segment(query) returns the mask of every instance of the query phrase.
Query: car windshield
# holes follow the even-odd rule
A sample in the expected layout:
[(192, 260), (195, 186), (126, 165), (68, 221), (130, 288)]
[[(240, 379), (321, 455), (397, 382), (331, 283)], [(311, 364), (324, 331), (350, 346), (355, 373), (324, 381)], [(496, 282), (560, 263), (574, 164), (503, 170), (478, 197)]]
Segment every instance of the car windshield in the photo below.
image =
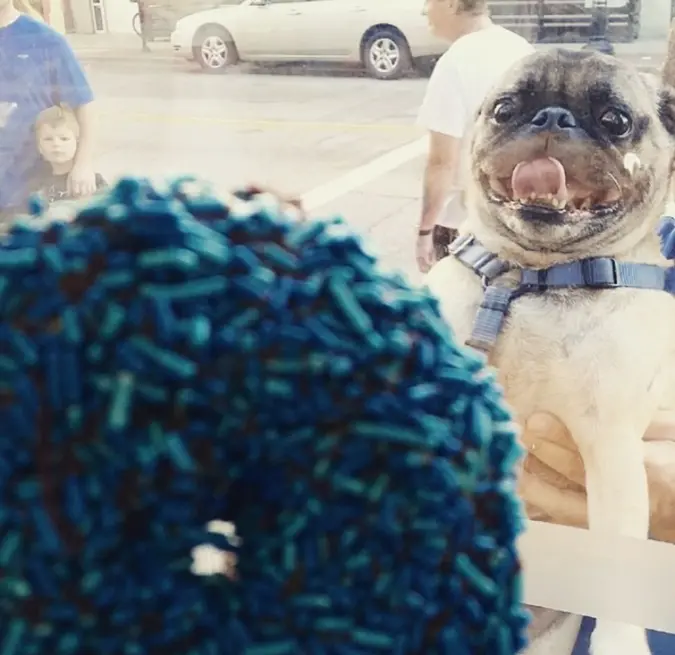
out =
[[(470, 457), (443, 451), (476, 485), (487, 484), (484, 496), (460, 499), (474, 512), (473, 529), (494, 518), (490, 484), (513, 487), (523, 508), (525, 535), (515, 546), (525, 575), (520, 605), (532, 612), (529, 655), (675, 655), (675, 394), (670, 367), (675, 326), (670, 324), (671, 241), (660, 219), (673, 213), (672, 178), (675, 162), (675, 39), (668, 43), (675, 0), (0, 0), (0, 217), (4, 235), (42, 207), (41, 222), (72, 220), (81, 208), (106, 195), (123, 177), (147, 180), (160, 189), (179, 176), (195, 176), (222, 199), (259, 197), (258, 189), (282, 198), (289, 216), (320, 222), (341, 218), (344, 226), (327, 232), (345, 247), (339, 229), (356, 234), (384, 271), (400, 273), (410, 294), (438, 299), (438, 333), (457, 342), (446, 358), (475, 356), (495, 372), (525, 455), (508, 470), (518, 479), (497, 484), (487, 444), (471, 444)], [(343, 427), (324, 406), (327, 419), (308, 489), (348, 496), (344, 511), (357, 528), (339, 528), (345, 542), (359, 544), (335, 585), (357, 596), (312, 586), (314, 564), (333, 550), (297, 545), (308, 524), (330, 533), (343, 523), (315, 518), (324, 505), (303, 500), (303, 519), (289, 521), (284, 498), (269, 498), (256, 487), (279, 476), (274, 458), (294, 455), (273, 451), (266, 472), (242, 471), (237, 490), (244, 502), (273, 503), (280, 519), (249, 519), (261, 531), (279, 530), (279, 547), (241, 564), (242, 577), (256, 567), (268, 576), (246, 601), (232, 591), (178, 601), (166, 590), (166, 616), (143, 611), (143, 626), (172, 626), (212, 605), (228, 604), (260, 624), (260, 640), (240, 654), (507, 653), (484, 647), (462, 650), (443, 622), (458, 615), (475, 637), (496, 606), (499, 582), (483, 576), (494, 542), (478, 538), (467, 552), (442, 553), (431, 543), (422, 558), (445, 572), (462, 568), (462, 583), (443, 593), (435, 573), (388, 572), (388, 552), (409, 553), (436, 518), (408, 514), (399, 501), (382, 501), (377, 514), (409, 525), (410, 534), (371, 528), (383, 550), (366, 560), (368, 525), (352, 507), (378, 502), (401, 473), (342, 450)], [(0, 443), (0, 655), (119, 654), (103, 642), (64, 639), (29, 593), (58, 594), (49, 572), (77, 560), (82, 566), (81, 587), (100, 584), (88, 560), (56, 547), (59, 518), (4, 509), (2, 497), (43, 497), (79, 526), (79, 481), (94, 461), (126, 457), (128, 443), (115, 432), (109, 449), (80, 457), (78, 447), (101, 432), (85, 421), (67, 458), (52, 457), (49, 438), (36, 439), (20, 470), (63, 469), (63, 488), (23, 485), (3, 463), (13, 457), (14, 422), (62, 420), (40, 409), (48, 374), (38, 371), (30, 418), (13, 412)], [(19, 327), (0, 281), (0, 416), (9, 400), (28, 392), (9, 355), (44, 358), (47, 367), (68, 368), (49, 348), (62, 338), (75, 358), (88, 351), (65, 316), (39, 349)], [(356, 268), (324, 292), (375, 350), (380, 318), (364, 316), (358, 306), (389, 295), (366, 286)], [(312, 326), (316, 340), (334, 338), (331, 357), (292, 364), (355, 396), (363, 375), (339, 359), (348, 337), (332, 335), (334, 321)], [(359, 606), (362, 586), (429, 620), (434, 634), (416, 650), (397, 640), (397, 616)], [(444, 398), (422, 422), (464, 452), (463, 431), (471, 420), (502, 429), (478, 410)], [(206, 327), (182, 313), (176, 319), (181, 339), (147, 347), (148, 360), (178, 367)], [(63, 621), (86, 626), (95, 613), (121, 631), (128, 617), (102, 590), (95, 603), (68, 601)], [(121, 290), (115, 310), (101, 310), (100, 321), (112, 329), (118, 315), (164, 317), (165, 296), (133, 304), (131, 291)], [(6, 568), (15, 527), (30, 542), (45, 540), (46, 563)], [(287, 648), (264, 641), (278, 638), (272, 586), (281, 580), (290, 600), (283, 613), (302, 635)], [(418, 374), (391, 366), (372, 407), (390, 407), (402, 377)], [(172, 476), (183, 447), (174, 443), (159, 455), (147, 445), (148, 466)], [(399, 345), (433, 361), (438, 355), (426, 350), (412, 311)], [(113, 565), (110, 597), (141, 608), (147, 591), (127, 591)], [(275, 396), (281, 410), (296, 401), (277, 380), (245, 393)], [(392, 440), (410, 448), (419, 416), (412, 411)], [(149, 526), (163, 499), (157, 495), (127, 522)], [(123, 401), (117, 382), (98, 371), (88, 383)], [(259, 328), (275, 354), (272, 333), (295, 339), (291, 325), (281, 322)], [(440, 380), (423, 380), (408, 393), (420, 402), (438, 392)], [(258, 297), (241, 324), (288, 298)], [(142, 579), (147, 554), (140, 545), (123, 557)], [(237, 411), (235, 393), (216, 382), (226, 414)], [(201, 648), (185, 641), (175, 653), (218, 653), (217, 640)], [(145, 655), (163, 650), (143, 650), (129, 627), (124, 652)], [(64, 402), (57, 414), (80, 426), (79, 409)], [(163, 573), (148, 563), (147, 585), (162, 588)], [(122, 524), (127, 518), (110, 514), (80, 525)], [(288, 437), (293, 444), (304, 440), (299, 411)], [(197, 393), (176, 383), (167, 404)], [(129, 479), (124, 494), (142, 496), (143, 480)], [(369, 367), (389, 366), (385, 350), (367, 359)], [(374, 490), (356, 481), (364, 469), (373, 472)], [(117, 347), (95, 345), (103, 366)], [(299, 562), (302, 568), (287, 578), (280, 561)], [(367, 568), (383, 572), (376, 583), (364, 582)], [(48, 252), (39, 261), (40, 270), (58, 265)], [(264, 251), (283, 260), (281, 240)], [(167, 578), (183, 572), (178, 561), (167, 564)], [(228, 341), (228, 325), (207, 337)], [(463, 374), (477, 384), (493, 373)], [(175, 415), (176, 435), (189, 418)], [(261, 282), (251, 273), (250, 298)], [(205, 622), (195, 633), (221, 630)], [(101, 422), (114, 410), (99, 406)], [(175, 254), (187, 271), (189, 255)], [(68, 441), (55, 427), (54, 443)], [(461, 508), (447, 508), (449, 523)], [(267, 428), (256, 417), (250, 430)]]

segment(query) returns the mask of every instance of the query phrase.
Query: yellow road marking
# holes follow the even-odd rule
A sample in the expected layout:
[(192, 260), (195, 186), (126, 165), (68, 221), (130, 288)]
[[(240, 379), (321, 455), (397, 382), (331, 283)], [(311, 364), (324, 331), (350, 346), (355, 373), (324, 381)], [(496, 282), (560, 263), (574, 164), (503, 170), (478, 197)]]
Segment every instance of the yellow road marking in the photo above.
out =
[(118, 121), (123, 119), (131, 122), (154, 123), (219, 125), (252, 129), (299, 129), (345, 131), (399, 132), (409, 134), (423, 134), (422, 130), (413, 124), (379, 123), (355, 123), (308, 121), (294, 121), (263, 119), (232, 119), (213, 116), (208, 116), (130, 112), (104, 112), (100, 112), (101, 118), (109, 118)]

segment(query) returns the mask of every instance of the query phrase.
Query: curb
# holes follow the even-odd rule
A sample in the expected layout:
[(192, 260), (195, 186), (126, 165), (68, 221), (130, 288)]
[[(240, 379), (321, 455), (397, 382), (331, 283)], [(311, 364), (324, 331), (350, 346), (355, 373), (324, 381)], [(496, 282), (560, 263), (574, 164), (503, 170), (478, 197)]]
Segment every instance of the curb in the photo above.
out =
[(156, 55), (142, 52), (139, 48), (139, 52), (123, 53), (117, 51), (107, 52), (81, 52), (75, 51), (76, 56), (83, 61), (91, 60), (102, 61), (118, 60), (123, 61), (132, 61), (136, 63), (145, 63), (173, 61), (181, 61), (180, 57), (171, 54), (161, 55)]
[(147, 53), (142, 52), (140, 49), (136, 52), (102, 51), (75, 51), (75, 55), (82, 64), (124, 64), (137, 66), (140, 69), (148, 67), (158, 66), (165, 67), (184, 64), (187, 60), (170, 53), (163, 54)]

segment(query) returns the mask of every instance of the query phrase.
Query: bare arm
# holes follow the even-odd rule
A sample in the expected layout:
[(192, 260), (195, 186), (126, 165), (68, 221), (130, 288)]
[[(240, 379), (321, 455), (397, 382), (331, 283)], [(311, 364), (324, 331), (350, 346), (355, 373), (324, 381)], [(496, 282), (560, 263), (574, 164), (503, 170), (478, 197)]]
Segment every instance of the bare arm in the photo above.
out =
[(438, 132), (430, 131), (429, 150), (424, 176), (423, 199), (422, 214), (419, 229), (424, 230), (430, 230), (436, 225), (438, 218), (453, 187), (459, 156), (461, 140)]
[(89, 196), (97, 191), (97, 185), (94, 164), (94, 116), (91, 102), (79, 106), (74, 110), (80, 127), (80, 133), (76, 155), (73, 166), (68, 179), (68, 192), (70, 196), (75, 197)]
[(79, 166), (85, 166), (89, 167), (93, 161), (95, 121), (94, 118), (93, 103), (87, 103), (76, 108), (75, 112), (80, 128), (80, 133), (75, 163)]

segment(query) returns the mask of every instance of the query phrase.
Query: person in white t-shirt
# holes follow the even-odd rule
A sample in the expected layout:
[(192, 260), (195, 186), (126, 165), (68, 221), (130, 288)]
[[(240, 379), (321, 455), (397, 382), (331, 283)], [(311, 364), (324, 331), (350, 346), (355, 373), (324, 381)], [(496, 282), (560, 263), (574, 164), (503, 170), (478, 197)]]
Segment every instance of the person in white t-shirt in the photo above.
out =
[(426, 0), (426, 12), (431, 30), (437, 36), (451, 42), (451, 46), (439, 60), (432, 74), (417, 122), (429, 131), (429, 149), (424, 178), (423, 205), (417, 241), (416, 256), (419, 269), (424, 273), (439, 259), (447, 255), (449, 245), (455, 237), (465, 214), (464, 197), (465, 178), (469, 169), (470, 131), (481, 105), (489, 91), (516, 62), (534, 51), (533, 46), (522, 37), (493, 23), (488, 14), (487, 0)]

